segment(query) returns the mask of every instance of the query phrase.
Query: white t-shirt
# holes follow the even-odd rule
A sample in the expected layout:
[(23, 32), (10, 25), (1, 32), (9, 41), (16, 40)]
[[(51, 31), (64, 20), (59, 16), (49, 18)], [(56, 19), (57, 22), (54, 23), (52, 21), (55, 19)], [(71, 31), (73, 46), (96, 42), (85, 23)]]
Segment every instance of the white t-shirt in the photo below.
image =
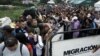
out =
[[(20, 51), (21, 53), (20, 48), (20, 43), (18, 41), (18, 47), (15, 51), (11, 51), (7, 48), (5, 46), (5, 49), (3, 51), (3, 56), (21, 56), (21, 55)], [(25, 56), (30, 56), (28, 48), (24, 45), (22, 47), (22, 55)], [(2, 50), (4, 46), (4, 43), (1, 43), (0, 46), (0, 56), (2, 56)]]

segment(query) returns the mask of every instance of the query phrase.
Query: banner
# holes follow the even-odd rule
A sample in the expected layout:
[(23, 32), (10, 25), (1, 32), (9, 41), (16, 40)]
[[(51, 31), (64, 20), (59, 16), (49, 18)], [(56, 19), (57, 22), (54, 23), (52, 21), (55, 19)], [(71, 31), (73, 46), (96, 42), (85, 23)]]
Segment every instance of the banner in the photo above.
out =
[(100, 36), (92, 36), (90, 37), (83, 38), (75, 39), (68, 40), (53, 42), (52, 45), (52, 56), (100, 56), (100, 49), (96, 50), (98, 51), (93, 52), (94, 49), (97, 48), (98, 45), (100, 45)]

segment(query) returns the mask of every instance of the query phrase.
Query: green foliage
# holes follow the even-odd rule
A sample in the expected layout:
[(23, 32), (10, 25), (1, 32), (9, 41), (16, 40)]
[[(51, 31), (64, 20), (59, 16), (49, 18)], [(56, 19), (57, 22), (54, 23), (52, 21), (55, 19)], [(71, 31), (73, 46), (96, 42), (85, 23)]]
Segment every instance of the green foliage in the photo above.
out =
[(12, 5), (23, 6), (33, 6), (35, 4), (27, 4), (29, 5), (22, 4), (22, 1), (20, 0), (0, 0), (0, 5), (10, 5), (8, 4)]
[(17, 7), (19, 8), (10, 9), (0, 8), (0, 18), (7, 16), (11, 18), (13, 20), (14, 20), (18, 19), (21, 14), (22, 14), (25, 9), (24, 7)]
[(13, 0), (11, 4), (14, 5), (22, 5), (22, 2), (18, 0)]
[(3, 5), (14, 4), (21, 4), (21, 0), (0, 0), (0, 4)]
[(61, 0), (54, 0), (56, 4), (57, 3), (61, 3)]
[(12, 2), (12, 0), (0, 0), (0, 4), (6, 5), (7, 4), (11, 4)]
[(50, 0), (40, 0), (40, 4), (48, 4), (46, 3)]

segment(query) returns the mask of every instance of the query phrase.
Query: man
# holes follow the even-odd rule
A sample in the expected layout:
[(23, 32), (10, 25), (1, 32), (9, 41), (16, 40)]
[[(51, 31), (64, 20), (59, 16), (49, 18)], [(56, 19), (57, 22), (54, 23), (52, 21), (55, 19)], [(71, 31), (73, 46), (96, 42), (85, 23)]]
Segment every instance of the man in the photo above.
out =
[(33, 19), (31, 25), (32, 25), (31, 28), (37, 31), (35, 32), (38, 34), (40, 34), (40, 28), (37, 20), (35, 19)]
[(28, 49), (26, 46), (18, 42), (16, 38), (12, 36), (13, 37), (10, 37), (4, 41), (4, 42), (0, 44), (0, 56), (30, 56)]
[(19, 23), (19, 25), (17, 29), (16, 27), (14, 31), (15, 35), (17, 33), (26, 33), (27, 25), (26, 21), (21, 20)]
[(27, 15), (26, 19), (27, 23), (28, 26), (31, 27), (31, 24), (33, 19), (31, 15)]
[(100, 18), (98, 17), (94, 19), (94, 21), (97, 25), (99, 29), (100, 27)]
[(12, 28), (8, 25), (7, 25), (5, 26), (2, 28), (1, 27), (2, 32), (0, 32), (1, 36), (0, 34), (0, 42), (2, 42), (14, 34), (12, 34), (13, 29), (14, 28)]
[[(75, 16), (71, 19), (73, 19), (72, 24), (72, 29), (73, 31), (81, 29), (80, 28), (80, 23), (77, 16)], [(77, 38), (79, 35), (79, 31), (75, 31), (77, 32), (73, 32), (73, 38)]]

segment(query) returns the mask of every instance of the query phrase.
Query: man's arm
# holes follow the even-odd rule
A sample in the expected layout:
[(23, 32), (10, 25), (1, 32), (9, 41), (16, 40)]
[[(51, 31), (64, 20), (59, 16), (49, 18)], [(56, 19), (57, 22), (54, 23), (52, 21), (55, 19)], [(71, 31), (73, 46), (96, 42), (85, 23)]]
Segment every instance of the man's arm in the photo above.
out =
[(22, 51), (22, 55), (25, 56), (30, 56), (30, 54), (28, 48), (24, 45), (23, 44)]

